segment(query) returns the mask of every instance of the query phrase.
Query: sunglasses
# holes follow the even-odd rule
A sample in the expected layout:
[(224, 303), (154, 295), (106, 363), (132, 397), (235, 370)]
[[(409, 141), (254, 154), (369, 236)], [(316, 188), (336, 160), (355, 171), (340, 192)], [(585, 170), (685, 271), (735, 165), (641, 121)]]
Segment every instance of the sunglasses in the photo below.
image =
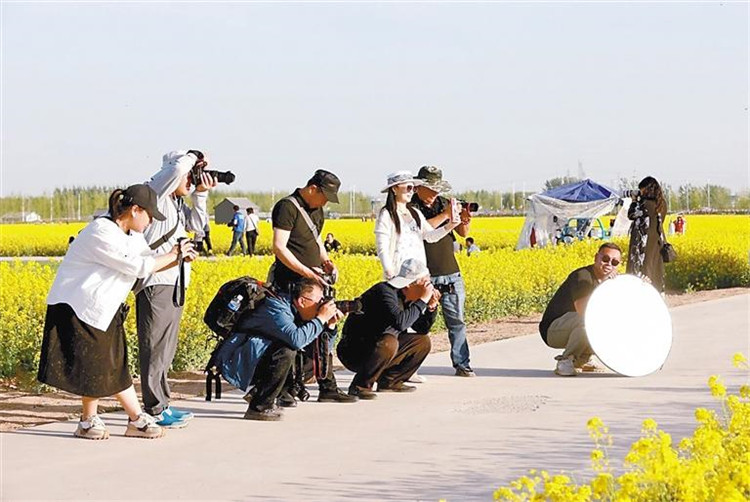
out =
[(602, 255), (601, 258), (602, 262), (606, 264), (611, 262), (611, 265), (615, 267), (619, 265), (621, 263), (620, 260), (614, 258), (610, 258), (610, 256), (608, 255)]
[(415, 185), (411, 184), (408, 184), (404, 185), (399, 185), (404, 188), (406, 192), (413, 192), (415, 188)]

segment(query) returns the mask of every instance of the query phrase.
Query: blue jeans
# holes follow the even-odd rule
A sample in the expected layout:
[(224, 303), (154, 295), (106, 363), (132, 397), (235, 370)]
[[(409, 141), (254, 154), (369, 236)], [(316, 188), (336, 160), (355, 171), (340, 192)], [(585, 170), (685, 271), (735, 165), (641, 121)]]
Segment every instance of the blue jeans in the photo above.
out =
[(233, 252), (237, 244), (239, 243), (242, 251), (242, 255), (246, 253), (245, 243), (243, 239), (244, 235), (244, 231), (239, 232), (233, 232), (233, 239), (229, 249), (226, 255), (231, 255)]
[(448, 331), (449, 340), (451, 344), (451, 359), (454, 368), (470, 368), (470, 357), (469, 348), (466, 336), (466, 328), (464, 320), (465, 284), (459, 272), (455, 274), (431, 277), (432, 283), (436, 286), (453, 285), (454, 293), (443, 293), (440, 300), (444, 322)]

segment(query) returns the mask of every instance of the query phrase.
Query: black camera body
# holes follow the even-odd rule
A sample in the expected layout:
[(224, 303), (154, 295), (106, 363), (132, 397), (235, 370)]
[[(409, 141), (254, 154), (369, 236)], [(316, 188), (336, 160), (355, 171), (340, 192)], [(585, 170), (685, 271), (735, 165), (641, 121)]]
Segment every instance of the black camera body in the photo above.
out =
[(452, 283), (450, 284), (434, 284), (434, 288), (438, 290), (441, 294), (442, 295), (452, 294), (456, 294), (455, 286), (456, 285)]
[(462, 200), (459, 200), (460, 206), (461, 204), (462, 209), (466, 209), (470, 212), (477, 212), (479, 208), (479, 206), (477, 202), (470, 202)]
[(640, 190), (636, 189), (637, 190), (627, 190), (623, 191), (623, 197), (628, 197), (634, 199), (635, 199), (639, 198), (641, 194)]

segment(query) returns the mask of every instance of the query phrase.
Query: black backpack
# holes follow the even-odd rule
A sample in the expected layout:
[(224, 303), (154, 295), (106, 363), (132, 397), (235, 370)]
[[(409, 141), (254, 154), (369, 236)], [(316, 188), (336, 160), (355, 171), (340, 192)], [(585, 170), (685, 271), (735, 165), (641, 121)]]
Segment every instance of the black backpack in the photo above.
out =
[(275, 296), (269, 285), (263, 282), (248, 276), (243, 276), (225, 283), (219, 289), (207, 308), (203, 318), (205, 323), (213, 332), (212, 336), (218, 342), (212, 353), (206, 368), (206, 400), (211, 402), (211, 382), (215, 382), (215, 394), (217, 399), (221, 399), (220, 363), (217, 359), (217, 355), (223, 343), (232, 333), (235, 327), (243, 316), (250, 313), (268, 296)]

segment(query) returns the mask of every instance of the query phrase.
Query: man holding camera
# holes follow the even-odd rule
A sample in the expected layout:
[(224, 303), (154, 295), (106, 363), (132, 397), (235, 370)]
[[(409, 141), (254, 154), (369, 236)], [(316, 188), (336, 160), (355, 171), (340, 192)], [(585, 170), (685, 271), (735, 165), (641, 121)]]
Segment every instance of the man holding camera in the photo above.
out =
[(577, 376), (577, 369), (584, 371), (596, 371), (596, 366), (589, 360), (593, 352), (588, 340), (584, 324), (584, 313), (589, 298), (599, 284), (617, 275), (617, 267), (621, 262), (621, 250), (615, 243), (607, 242), (599, 247), (593, 264), (577, 269), (570, 274), (555, 293), (545, 311), (539, 326), (539, 331), (544, 342), (550, 347), (565, 349), (561, 355), (556, 356), (557, 363), (555, 373), (561, 376)]
[[(156, 418), (160, 426), (170, 428), (184, 427), (193, 416), (191, 412), (169, 407), (170, 392), (167, 378), (167, 373), (175, 356), (178, 339), (179, 326), (183, 310), (184, 294), (190, 279), (190, 264), (180, 259), (181, 265), (151, 275), (135, 284), (136, 314), (142, 394), (145, 411)], [(206, 206), (208, 191), (216, 186), (217, 180), (202, 170), (208, 164), (202, 153), (196, 150), (170, 152), (164, 155), (162, 168), (146, 183), (156, 192), (158, 209), (166, 218), (162, 221), (154, 221), (144, 232), (145, 238), (157, 255), (170, 252), (176, 243), (187, 237), (188, 230), (194, 232), (199, 241), (203, 236), (203, 230), (208, 221)], [(192, 209), (184, 203), (183, 198), (188, 195), (192, 199)]]
[(245, 389), (254, 386), (245, 398), (250, 402), (244, 418), (250, 420), (273, 421), (282, 420), (282, 409), (275, 403), (284, 387), (298, 351), (321, 336), (335, 335), (336, 323), (343, 315), (332, 300), (325, 301), (322, 288), (317, 280), (302, 278), (292, 285), (289, 293), (280, 293), (276, 296), (269, 296), (249, 315), (241, 318), (236, 332), (225, 343), (220, 350), (219, 359), (222, 363), (222, 373), (228, 381)]
[(361, 296), (362, 313), (350, 315), (345, 322), (342, 338), (337, 347), (338, 358), (344, 366), (355, 373), (348, 393), (361, 399), (374, 399), (377, 395), (371, 390), (377, 381), (377, 392), (410, 392), (417, 389), (404, 383), (415, 373), (431, 350), (430, 337), (426, 334), (435, 316), (427, 317), (428, 322), (417, 322), (425, 319), (430, 307), (436, 308), (437, 304), (429, 278), (429, 271), (421, 261), (407, 258), (403, 263), (397, 276), (373, 286)]
[[(451, 346), (451, 358), (456, 376), (467, 377), (474, 377), (475, 373), (470, 366), (470, 355), (464, 319), (465, 287), (454, 252), (455, 235), (451, 232), (435, 243), (424, 242), (428, 270), (429, 268), (432, 283), (441, 294), (440, 303)], [(451, 191), (451, 185), (442, 179), (442, 170), (434, 166), (423, 166), (416, 177), (424, 182), (416, 188), (416, 193), (411, 202), (422, 212), (434, 228), (448, 224), (448, 219), (443, 209), (451, 202), (440, 194)], [(467, 205), (462, 205), (461, 223), (453, 230), (464, 238), (468, 235), (471, 219), (471, 214)]]
[[(273, 251), (276, 259), (269, 273), (268, 280), (278, 292), (288, 292), (292, 284), (301, 278), (307, 278), (317, 281), (326, 293), (330, 287), (338, 272), (335, 266), (328, 256), (320, 236), (324, 222), (323, 208), (327, 202), (338, 203), (339, 178), (331, 172), (319, 168), (308, 181), (305, 187), (296, 189), (293, 193), (277, 202), (272, 209)], [(357, 400), (338, 389), (334, 373), (331, 369), (332, 353), (328, 353), (328, 374), (323, 378), (318, 378), (319, 392), (318, 402), (353, 402)], [(281, 395), (286, 405), (294, 407), (294, 401), (289, 391)], [(312, 352), (311, 346), (305, 349), (308, 355)], [(323, 277), (329, 277), (330, 283)]]

